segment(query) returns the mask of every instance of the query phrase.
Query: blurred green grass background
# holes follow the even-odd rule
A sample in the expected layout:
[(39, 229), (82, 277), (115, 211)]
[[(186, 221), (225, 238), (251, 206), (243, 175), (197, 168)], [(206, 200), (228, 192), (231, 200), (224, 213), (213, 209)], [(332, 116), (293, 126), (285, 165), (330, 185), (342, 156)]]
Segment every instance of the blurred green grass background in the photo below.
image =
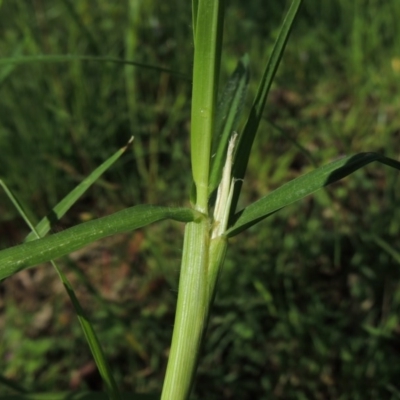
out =
[[(323, 192), (283, 210), (232, 241), (221, 279), (199, 370), (195, 399), (400, 399), (400, 249), (399, 245), (400, 199), (398, 173), (373, 164)], [(16, 1), (4, 0), (0, 9), (0, 174), (35, 220), (44, 215), (87, 174), (135, 135), (132, 151), (113, 167), (71, 210), (56, 229), (62, 229), (85, 220), (144, 202), (179, 205), (187, 204), (191, 179), (189, 172), (190, 81), (165, 73), (110, 62), (90, 61), (2, 63), (1, 59), (41, 54), (88, 55), (125, 59), (165, 67), (190, 77), (192, 56), (190, 2), (125, 1), (116, 3), (91, 0)], [(396, 0), (305, 0), (291, 37), (268, 102), (244, 184), (242, 206), (304, 172), (339, 157), (362, 151), (377, 151), (394, 158), (399, 158), (400, 118), (400, 2)], [(63, 264), (97, 329), (123, 391), (160, 392), (172, 329), (183, 227), (173, 223), (164, 223), (103, 241), (67, 258)], [(102, 388), (75, 316), (52, 269), (48, 266), (22, 272), (1, 284), (0, 348), (2, 375), (33, 391)], [(227, 3), (221, 83), (225, 81), (244, 52), (249, 52), (252, 72), (249, 104), (288, 2), (254, 0), (247, 2), (232, 0)], [(19, 243), (28, 231), (4, 194), (0, 192), (0, 240), (2, 248)], [(5, 386), (0, 386), (0, 394), (12, 392)]]

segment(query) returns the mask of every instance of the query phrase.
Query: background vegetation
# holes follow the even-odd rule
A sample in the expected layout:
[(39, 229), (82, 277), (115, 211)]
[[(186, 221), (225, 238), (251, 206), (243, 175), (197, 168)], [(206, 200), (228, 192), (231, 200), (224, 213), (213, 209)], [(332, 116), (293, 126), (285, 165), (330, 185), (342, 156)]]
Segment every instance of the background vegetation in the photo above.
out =
[[(374, 164), (313, 197), (282, 210), (231, 243), (211, 320), (195, 391), (196, 398), (219, 399), (273, 398), (282, 399), (400, 399), (400, 344), (400, 250), (399, 246), (400, 200), (398, 173)], [(12, 64), (0, 61), (0, 174), (36, 221), (133, 134), (136, 139), (133, 148), (65, 217), (59, 229), (142, 202), (182, 205), (187, 201), (191, 179), (189, 172), (190, 80), (180, 76), (110, 62), (84, 61), (19, 63), (17, 57), (42, 54), (75, 54), (127, 59), (169, 68), (190, 78), (192, 55), (190, 2), (127, 1), (116, 3), (91, 0), (4, 1), (0, 9), (0, 58), (15, 58)], [(363, 151), (379, 151), (398, 160), (400, 131), (400, 3), (396, 0), (305, 0), (265, 110), (265, 119), (246, 178), (242, 206), (298, 175), (341, 156)], [(171, 337), (182, 236), (182, 226), (168, 222), (96, 243), (64, 260), (64, 267), (93, 320), (123, 391), (160, 392)], [(30, 392), (82, 388), (101, 389), (99, 378), (71, 307), (53, 270), (46, 266), (19, 273), (1, 285), (0, 349), (2, 374)], [(221, 83), (232, 72), (239, 57), (248, 51), (253, 75), (258, 78), (286, 6), (285, 2), (254, 0), (248, 2), (228, 1)], [(28, 231), (4, 194), (0, 192), (0, 239), (2, 248), (19, 243)], [(12, 392), (3, 384), (0, 393)]]

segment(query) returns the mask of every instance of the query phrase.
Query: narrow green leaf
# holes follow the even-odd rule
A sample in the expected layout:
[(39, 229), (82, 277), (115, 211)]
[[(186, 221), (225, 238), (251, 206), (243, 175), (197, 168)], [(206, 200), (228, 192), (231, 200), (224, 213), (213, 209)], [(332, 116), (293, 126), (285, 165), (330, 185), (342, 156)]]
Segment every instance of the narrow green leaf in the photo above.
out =
[(234, 236), (282, 208), (292, 203), (305, 197), (322, 188), (343, 178), (362, 167), (374, 161), (378, 161), (394, 168), (400, 170), (400, 162), (388, 158), (376, 153), (359, 153), (357, 155), (346, 157), (328, 164), (313, 171), (297, 178), (283, 185), (266, 196), (260, 199), (236, 214), (235, 213), (233, 225), (227, 230), (226, 236), (230, 237)]
[(395, 261), (399, 264), (400, 264), (400, 251), (393, 248), (390, 244), (380, 237), (374, 234), (373, 233), (370, 237), (372, 240), (391, 256), (392, 256)]
[(192, 209), (186, 208), (179, 208), (144, 205), (140, 205), (117, 212), (111, 215), (78, 225), (59, 233), (6, 249), (0, 252), (0, 280), (5, 278), (21, 270), (50, 260), (55, 259), (79, 249), (92, 242), (108, 236), (133, 230), (163, 219), (171, 219), (183, 222), (189, 222), (195, 220), (200, 214)]
[(109, 364), (106, 358), (99, 340), (91, 323), (87, 317), (70, 283), (64, 273), (54, 264), (55, 267), (63, 283), (69, 297), (73, 305), (84, 334), (94, 359), (99, 372), (101, 376), (110, 399), (120, 400), (121, 398), (117, 385), (115, 381)]
[[(112, 166), (121, 156), (126, 150), (133, 140), (133, 136), (127, 144), (127, 145), (120, 149), (113, 155), (98, 167), (75, 188), (53, 208), (51, 212), (39, 222), (35, 228), (39, 236), (42, 237), (46, 235), (54, 224), (61, 219), (70, 208), (102, 174)], [(32, 232), (25, 238), (25, 242), (31, 241), (37, 238), (34, 232)]]
[(217, 188), (221, 179), (223, 166), (224, 166), (229, 140), (232, 135), (233, 131), (237, 129), (237, 123), (244, 105), (249, 79), (249, 57), (246, 55), (240, 59), (236, 68), (226, 85), (219, 100), (216, 117), (215, 130), (213, 135), (212, 156), (212, 164), (209, 182), (209, 195), (213, 193)]
[(301, 144), (299, 141), (293, 138), (288, 134), (285, 132), (286, 131), (271, 121), (270, 120), (266, 120), (268, 124), (281, 134), (280, 135), (290, 142), (309, 160), (313, 167), (318, 167), (318, 165), (316, 161), (314, 156), (303, 146)]
[(184, 80), (190, 81), (191, 79), (188, 75), (180, 72), (157, 66), (138, 62), (130, 60), (126, 60), (118, 58), (95, 56), (88, 56), (69, 54), (63, 54), (59, 55), (55, 54), (38, 54), (40, 55), (26, 56), (17, 56), (0, 58), (0, 65), (11, 64), (20, 64), (36, 62), (64, 62), (79, 61), (108, 62), (126, 65), (129, 65), (150, 70), (154, 70), (158, 72), (164, 72)]
[[(93, 356), (103, 381), (110, 400), (121, 400), (117, 384), (116, 383), (111, 372), (111, 369), (104, 354), (99, 340), (90, 322), (86, 316), (72, 287), (72, 286), (66, 276), (53, 260), (50, 261), (59, 276), (74, 307), (76, 314)], [(17, 199), (4, 183), (0, 181), (7, 194), (32, 231), (36, 238), (39, 239), (40, 235), (31, 222)]]
[(271, 55), (267, 64), (246, 124), (243, 132), (240, 136), (239, 142), (236, 151), (233, 171), (233, 175), (238, 181), (235, 185), (235, 189), (232, 204), (232, 213), (235, 211), (242, 185), (242, 181), (246, 171), (251, 149), (262, 115), (269, 91), (276, 73), (286, 45), (289, 35), (302, 0), (293, 0), (281, 27), (278, 37), (276, 41)]

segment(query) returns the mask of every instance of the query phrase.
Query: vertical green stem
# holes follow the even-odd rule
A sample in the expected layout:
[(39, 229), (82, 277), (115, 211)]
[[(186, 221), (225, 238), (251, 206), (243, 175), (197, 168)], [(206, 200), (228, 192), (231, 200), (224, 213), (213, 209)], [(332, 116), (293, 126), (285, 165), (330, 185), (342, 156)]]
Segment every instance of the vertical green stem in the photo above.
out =
[[(177, 309), (171, 348), (161, 400), (186, 400), (189, 396), (195, 373), (202, 340), (207, 324), (209, 309), (212, 298), (210, 290), (214, 291), (215, 284), (209, 282), (210, 274), (209, 265), (217, 266), (215, 262), (210, 263), (210, 249), (211, 219), (208, 212), (209, 177), (212, 139), (221, 53), (224, 0), (194, 0), (193, 22), (195, 45), (193, 80), (191, 134), (191, 156), (193, 177), (196, 188), (195, 208), (204, 214), (200, 221), (192, 222), (186, 226), (179, 286)], [(218, 274), (213, 269), (212, 276), (216, 278)], [(211, 255), (215, 253), (222, 254), (218, 251), (213, 251)]]
[(166, 400), (184, 400), (188, 398), (196, 369), (200, 346), (208, 315), (208, 304), (207, 272), (209, 249), (209, 221), (205, 218), (198, 222), (188, 223), (186, 227), (180, 277), (177, 309), (174, 329), (168, 365), (161, 399)]

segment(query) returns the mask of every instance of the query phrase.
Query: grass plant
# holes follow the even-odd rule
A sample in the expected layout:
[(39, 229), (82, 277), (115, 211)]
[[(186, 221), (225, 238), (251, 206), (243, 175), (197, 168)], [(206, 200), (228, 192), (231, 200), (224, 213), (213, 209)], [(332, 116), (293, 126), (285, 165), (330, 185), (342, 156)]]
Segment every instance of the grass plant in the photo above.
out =
[[(257, 91), (249, 108), (245, 125), (240, 129), (240, 117), (247, 108), (245, 102), (249, 78), (249, 57), (242, 57), (224, 89), (220, 90), (221, 63), (225, 6), (224, 1), (201, 0), (193, 2), (192, 12), (194, 52), (192, 102), (190, 138), (191, 147), (192, 187), (187, 207), (156, 206), (152, 204), (138, 205), (39, 239), (31, 234), (23, 244), (0, 251), (0, 279), (5, 279), (20, 271), (70, 253), (96, 240), (118, 233), (134, 230), (155, 222), (168, 219), (186, 223), (185, 228), (176, 313), (171, 347), (161, 399), (188, 399), (194, 384), (201, 348), (211, 316), (210, 311), (217, 289), (224, 286), (223, 279), (219, 279), (229, 243), (245, 230), (258, 228), (258, 223), (269, 217), (276, 218), (276, 213), (291, 204), (343, 178), (368, 164), (376, 161), (398, 170), (400, 163), (394, 159), (375, 153), (361, 153), (340, 158), (326, 165), (315, 168), (300, 176), (274, 188), (267, 194), (247, 203), (240, 198), (242, 186), (246, 184), (246, 171), (249, 164), (261, 165), (261, 160), (250, 157), (252, 146), (264, 143), (257, 135), (263, 125), (264, 107), (302, 0), (292, 0), (280, 29), (275, 34), (276, 39), (268, 61), (263, 67)], [(268, 288), (263, 281), (255, 278), (249, 281), (261, 298), (272, 319), (276, 320), (276, 329), (280, 329), (285, 317), (300, 341), (307, 342), (305, 326), (300, 319), (301, 312), (292, 297), (296, 284), (294, 276), (286, 275), (282, 282), (285, 299), (279, 298), (279, 290)], [(144, 197), (151, 202), (158, 196), (151, 186), (158, 180), (159, 170), (156, 155), (164, 144), (157, 140), (155, 127), (150, 127), (146, 134), (139, 135), (139, 143), (134, 152), (143, 187), (148, 188)], [(83, 324), (86, 337), (104, 381), (109, 398), (132, 398), (120, 391), (102, 355), (99, 342), (93, 334), (94, 330), (87, 320), (88, 325)], [(41, 237), (46, 235), (54, 224), (61, 218), (88, 186), (87, 182), (55, 207), (47, 217), (31, 230)], [(128, 125), (133, 129), (140, 119), (141, 110), (132, 93), (140, 83), (125, 65), (125, 81), (128, 110), (131, 114)], [(88, 101), (84, 90), (80, 90), (76, 99), (67, 99), (62, 92), (59, 75), (51, 73), (52, 84), (60, 89), (53, 92), (58, 115), (62, 104), (67, 101), (77, 113), (82, 113)], [(100, 47), (99, 40), (88, 30), (71, 3), (64, 1), (69, 16), (84, 34), (92, 52), (97, 55)], [(273, 172), (278, 183), (282, 183), (289, 166), (293, 162), (294, 152), (287, 152), (276, 166), (266, 163), (265, 176)], [(226, 321), (240, 338), (252, 337), (261, 331), (260, 327), (249, 327), (244, 318), (232, 318), (227, 315)], [(71, 136), (83, 162), (88, 159), (81, 133), (71, 126)], [(326, 344), (321, 338), (325, 333), (322, 319), (313, 338), (315, 347), (320, 349), (320, 354), (327, 354)], [(121, 150), (88, 178), (90, 185), (122, 154)], [(75, 304), (77, 317), (81, 319), (83, 314), (71, 285), (60, 275)], [(398, 253), (383, 240), (372, 235), (371, 239), (392, 256)], [(132, 28), (124, 37), (133, 52), (135, 48), (137, 31)], [(342, 243), (333, 235), (331, 239), (336, 242), (335, 262), (340, 263)], [(311, 247), (305, 251), (309, 258), (326, 253), (322, 250)], [(359, 20), (354, 28), (354, 45), (357, 46), (361, 29)], [(5, 65), (14, 65), (24, 59), (18, 54), (9, 60), (4, 60)], [(286, 314), (283, 318), (276, 309), (279, 302), (287, 303)], [(282, 237), (282, 248), (293, 249), (298, 245)], [(395, 197), (397, 175), (393, 175), (389, 196)], [(317, 300), (313, 304), (312, 315), (324, 314)], [(277, 269), (288, 263), (283, 252), (276, 262)], [(326, 193), (316, 197), (316, 203), (324, 205), (328, 202)], [(71, 73), (81, 74), (79, 64), (70, 63)], [(353, 285), (354, 296), (362, 296), (362, 286)], [(183, 106), (179, 98), (174, 101), (174, 111), (179, 112)], [(361, 65), (363, 56), (355, 54), (352, 65)], [(269, 240), (281, 241), (273, 232), (265, 241), (269, 244)], [(265, 391), (279, 390), (279, 382), (274, 389), (263, 382)], [(276, 127), (277, 135), (287, 134), (284, 128)], [(43, 56), (42, 61), (55, 61), (53, 56)], [(306, 295), (314, 296), (307, 291), (307, 282), (303, 282)], [(21, 121), (21, 132), (29, 130)], [(350, 116), (349, 125), (354, 124), (355, 116)], [(310, 218), (308, 222), (318, 224), (318, 219)], [(258, 305), (249, 304), (250, 309), (256, 310)], [(218, 340), (212, 332), (211, 343)], [(299, 145), (304, 154), (308, 154), (306, 148)], [(252, 362), (261, 363), (255, 355)], [(45, 131), (51, 135), (50, 124)], [(313, 160), (314, 165), (319, 165), (319, 160)], [(311, 385), (307, 390), (318, 390)], [(371, 272), (365, 269), (365, 278)], [(288, 369), (293, 367), (288, 360)], [(291, 351), (295, 354), (295, 343)], [(104, 72), (109, 74), (113, 67)]]

